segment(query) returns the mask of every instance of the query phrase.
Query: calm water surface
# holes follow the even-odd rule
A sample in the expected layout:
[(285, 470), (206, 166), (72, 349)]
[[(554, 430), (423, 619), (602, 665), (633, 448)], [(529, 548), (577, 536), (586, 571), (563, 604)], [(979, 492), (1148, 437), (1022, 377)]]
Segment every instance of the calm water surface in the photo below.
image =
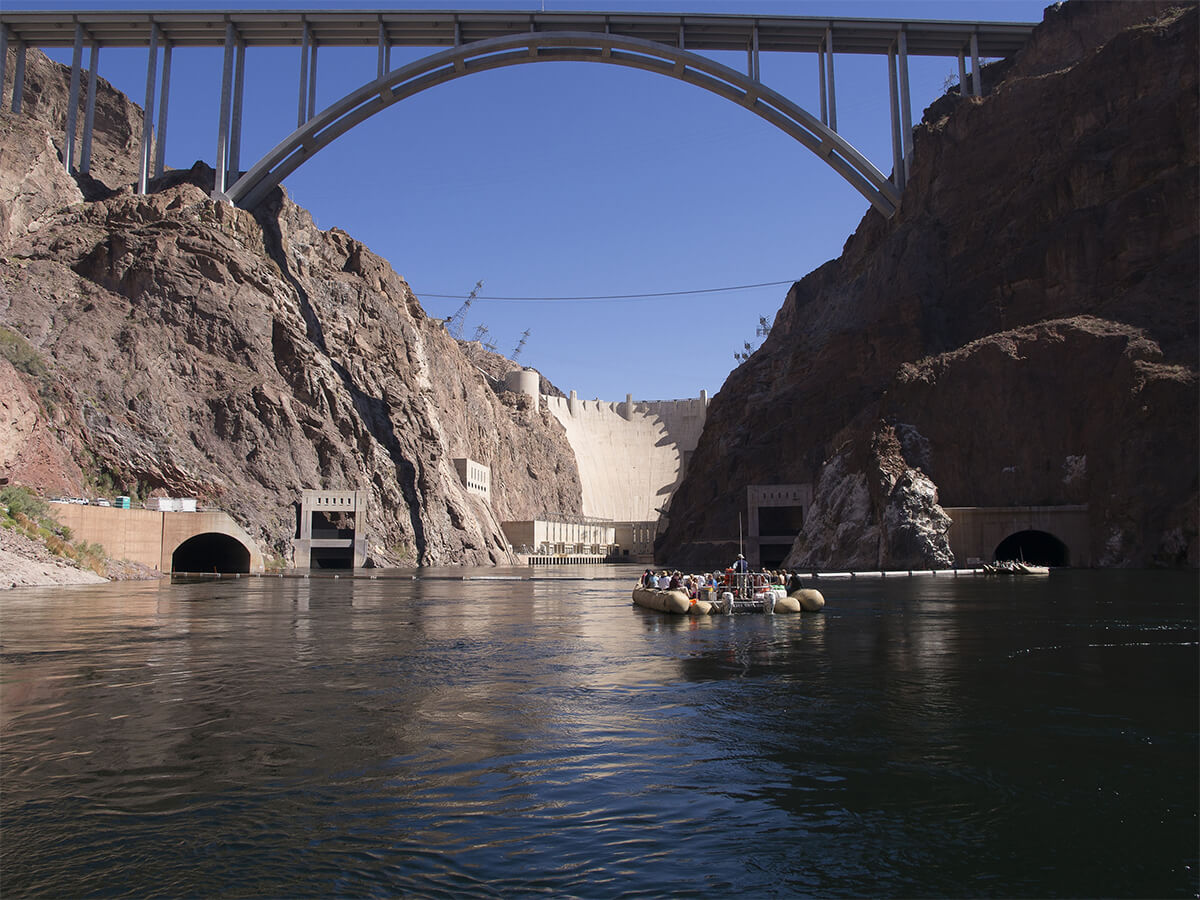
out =
[(631, 568), (553, 570), (423, 570), (420, 578), (273, 579), (14, 590), (0, 597), (0, 888), (5, 896), (713, 896), (1196, 896), (1198, 889), (1198, 589), (1195, 573), (1057, 572), (1043, 579), (924, 578), (822, 583), (827, 610), (798, 616), (674, 618), (630, 606)]

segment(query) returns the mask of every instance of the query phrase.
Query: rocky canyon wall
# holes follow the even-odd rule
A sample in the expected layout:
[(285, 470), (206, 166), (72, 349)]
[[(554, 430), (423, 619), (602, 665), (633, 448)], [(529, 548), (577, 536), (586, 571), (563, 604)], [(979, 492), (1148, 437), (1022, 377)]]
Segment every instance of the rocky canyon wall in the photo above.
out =
[(793, 285), (761, 350), (732, 373), (712, 403), (688, 476), (676, 493), (658, 556), (681, 565), (706, 566), (729, 559), (748, 484), (814, 484), (814, 502), (787, 562), (804, 567), (919, 567), (949, 565), (954, 558), (941, 506), (1088, 504), (1091, 560), (1110, 566), (1200, 565), (1197, 537), (1197, 298), (1198, 292), (1197, 5), (1072, 2), (1050, 8), (1022, 54), (991, 69), (984, 98), (946, 97), (931, 106), (916, 130), (911, 176), (898, 212), (890, 221), (869, 210), (841, 255)]
[[(210, 201), (212, 173), (199, 164), (190, 172), (169, 174), (148, 196), (133, 195), (128, 123), (140, 121), (140, 111), (114, 91), (101, 92), (101, 123), (116, 123), (111, 131), (98, 127), (93, 179), (81, 184), (62, 171), (61, 160), (63, 69), (31, 50), (25, 114), (0, 113), (0, 328), (6, 351), (0, 366), (0, 468), (12, 479), (52, 493), (186, 494), (231, 513), (268, 555), (287, 563), (300, 493), (305, 488), (368, 491), (367, 553), (379, 565), (511, 563), (499, 521), (531, 518), (545, 510), (579, 513), (582, 493), (575, 461), (560, 424), (516, 394), (498, 393), (438, 320), (429, 320), (404, 280), (382, 259), (341, 230), (318, 230), (309, 215), (280, 192), (254, 214)], [(466, 456), (491, 467), (492, 504), (466, 491), (451, 461)]]

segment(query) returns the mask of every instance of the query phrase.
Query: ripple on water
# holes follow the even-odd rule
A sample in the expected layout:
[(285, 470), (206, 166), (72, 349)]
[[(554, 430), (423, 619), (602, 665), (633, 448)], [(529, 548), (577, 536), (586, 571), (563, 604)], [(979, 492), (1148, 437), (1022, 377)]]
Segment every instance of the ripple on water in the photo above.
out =
[(71, 602), (4, 604), (0, 818), (7, 895), (517, 896), (905, 895), (955, 896), (1195, 893), (1196, 813), (1196, 768), (1197, 650), (1187, 606), (1120, 589), (1106, 600), (1089, 572), (1070, 601), (1044, 594), (1072, 583), (1072, 574), (1022, 592), (980, 584), (840, 584), (826, 613), (812, 617), (673, 619), (630, 609), (624, 582), (350, 580), (101, 588), (72, 594)]

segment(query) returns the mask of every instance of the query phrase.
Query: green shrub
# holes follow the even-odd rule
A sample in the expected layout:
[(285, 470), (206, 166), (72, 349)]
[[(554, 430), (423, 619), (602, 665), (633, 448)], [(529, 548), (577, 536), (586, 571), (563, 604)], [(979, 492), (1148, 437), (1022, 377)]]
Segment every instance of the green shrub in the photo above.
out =
[(48, 506), (43, 500), (24, 487), (17, 485), (8, 485), (0, 489), (0, 503), (8, 506), (8, 515), (15, 520), (19, 516), (24, 516), (33, 520), (47, 518), (49, 514)]
[(47, 374), (47, 369), (36, 351), (21, 334), (0, 325), (0, 353), (18, 370), (40, 379)]

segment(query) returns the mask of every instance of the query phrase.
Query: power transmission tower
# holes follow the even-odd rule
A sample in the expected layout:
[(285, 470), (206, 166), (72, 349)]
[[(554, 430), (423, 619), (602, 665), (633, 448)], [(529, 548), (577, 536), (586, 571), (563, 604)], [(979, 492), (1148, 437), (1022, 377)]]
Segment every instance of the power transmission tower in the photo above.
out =
[(494, 354), (496, 351), (495, 339), (490, 337), (489, 330), (485, 324), (480, 324), (476, 328), (472, 338), (472, 342), (477, 342), (484, 350)]
[(530, 329), (526, 329), (522, 334), (519, 342), (513, 352), (511, 357), (512, 361), (516, 362), (520, 355), (525, 345), (530, 334)]
[(475, 286), (470, 293), (464, 302), (454, 314), (446, 320), (446, 326), (449, 333), (456, 339), (461, 339), (463, 326), (466, 315), (482, 286), (482, 280), (476, 282)]

